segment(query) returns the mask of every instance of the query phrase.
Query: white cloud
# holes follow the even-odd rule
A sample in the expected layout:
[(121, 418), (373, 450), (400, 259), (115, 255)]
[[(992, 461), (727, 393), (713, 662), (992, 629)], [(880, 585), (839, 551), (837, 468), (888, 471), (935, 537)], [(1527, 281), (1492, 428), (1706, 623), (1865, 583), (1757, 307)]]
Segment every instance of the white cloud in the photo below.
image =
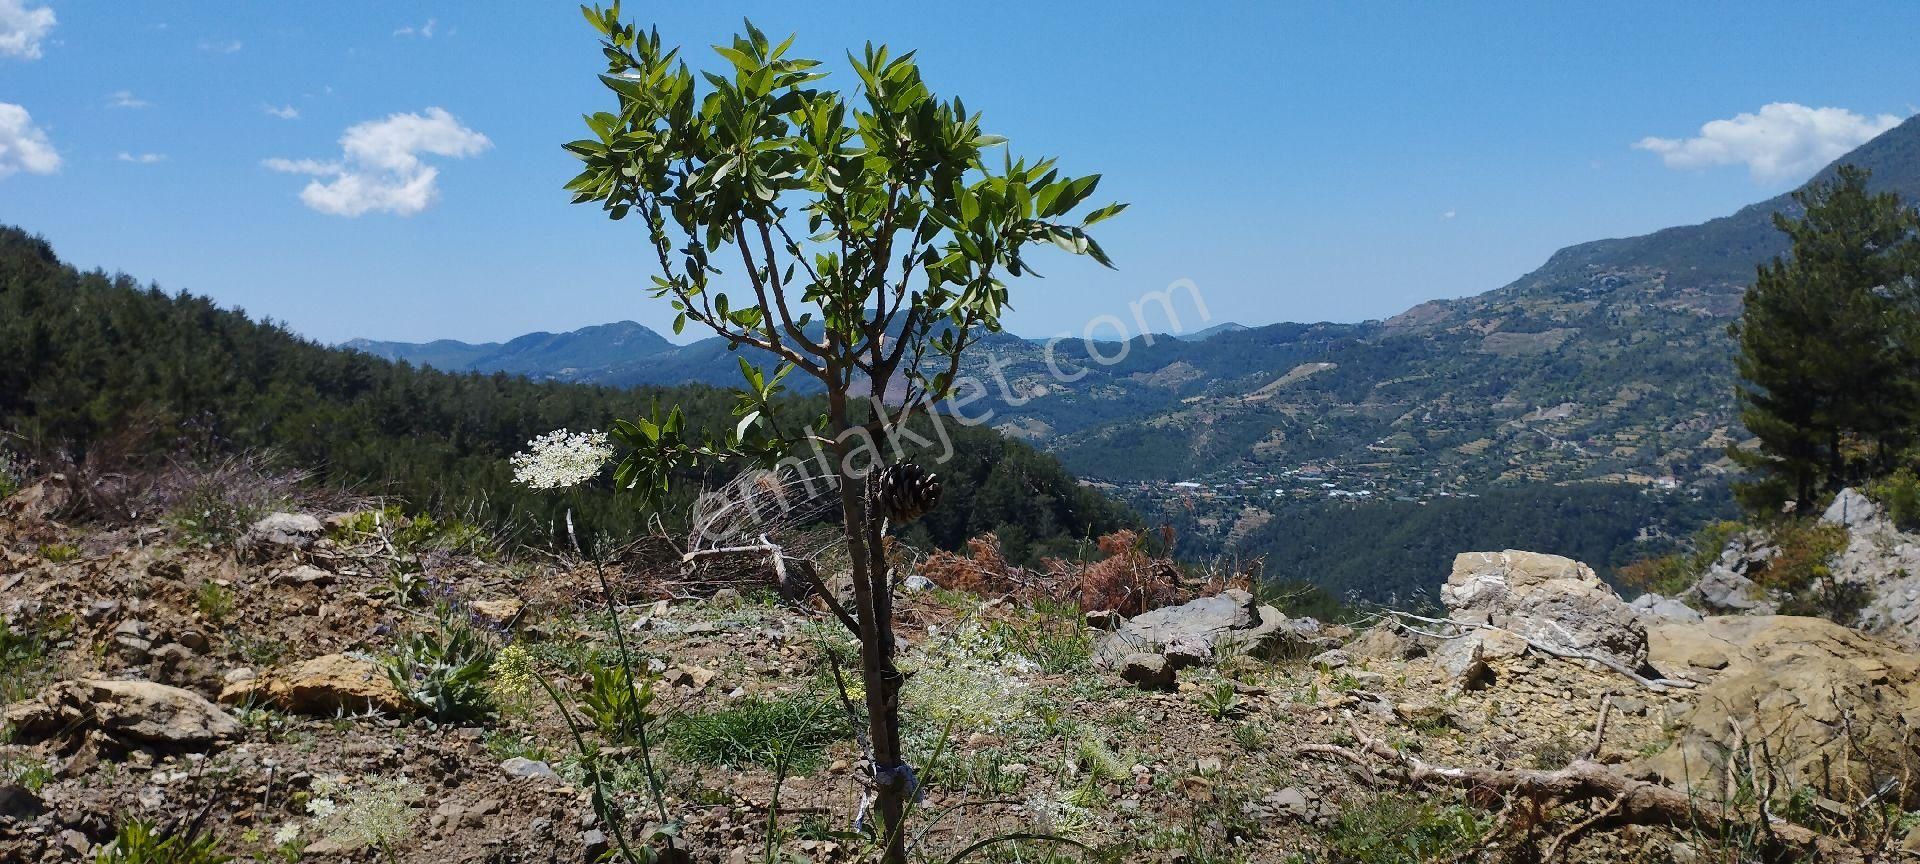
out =
[(1755, 113), (1741, 113), (1730, 119), (1714, 120), (1703, 125), (1698, 136), (1685, 139), (1646, 137), (1631, 146), (1660, 155), (1668, 168), (1695, 169), (1721, 165), (1745, 164), (1755, 182), (1770, 184), (1805, 178), (1847, 152), (1900, 123), (1902, 118), (1888, 113), (1871, 117), (1836, 107), (1813, 108), (1795, 103), (1770, 103)]
[(341, 138), (342, 158), (331, 161), (272, 158), (261, 163), (270, 170), (316, 177), (301, 191), (301, 200), (312, 209), (327, 214), (354, 217), (372, 211), (383, 211), (405, 216), (423, 211), (437, 198), (437, 169), (421, 161), (422, 155), (462, 158), (477, 155), (492, 146), (488, 137), (460, 124), (448, 111), (433, 106), (423, 113), (398, 113), (381, 120), (364, 122), (348, 128)]
[(26, 60), (33, 60), (42, 57), (41, 44), (57, 23), (55, 13), (48, 7), (28, 8), (25, 0), (0, 0), (0, 56), (8, 56)]
[(150, 103), (137, 97), (130, 90), (120, 90), (108, 95), (108, 107), (135, 109), (149, 107)]
[(274, 117), (285, 120), (297, 119), (301, 114), (296, 107), (290, 104), (282, 106), (269, 105), (263, 105), (263, 111)]
[(50, 174), (58, 170), (62, 161), (42, 129), (34, 125), (30, 116), (24, 107), (15, 104), (0, 102), (0, 180), (20, 171), (35, 174)]
[(1456, 218), (1458, 212), (1454, 209), (1448, 209), (1441, 214), (1442, 218), (1450, 220)]
[(231, 54), (241, 51), (244, 46), (240, 40), (213, 40), (203, 39), (198, 44), (199, 50), (210, 53)]
[(164, 161), (168, 158), (164, 154), (150, 153), (134, 154), (122, 151), (116, 157), (118, 161), (145, 165), (154, 164)]
[(395, 37), (411, 37), (416, 36), (427, 39), (433, 38), (437, 24), (437, 19), (429, 18), (424, 25), (417, 27), (409, 25), (400, 27), (392, 32)]

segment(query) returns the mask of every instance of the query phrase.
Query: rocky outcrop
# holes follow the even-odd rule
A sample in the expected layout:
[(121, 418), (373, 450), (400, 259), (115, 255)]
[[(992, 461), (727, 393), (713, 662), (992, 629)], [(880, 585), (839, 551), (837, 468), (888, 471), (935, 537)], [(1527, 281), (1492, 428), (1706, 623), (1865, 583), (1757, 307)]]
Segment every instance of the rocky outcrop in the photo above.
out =
[(1650, 594), (1636, 599), (1633, 606), (1644, 615), (1697, 621), (1703, 614), (1774, 614), (1778, 607), (1774, 599), (1750, 577), (1760, 572), (1781, 551), (1764, 532), (1749, 530), (1736, 535), (1728, 541), (1712, 564), (1687, 588), (1672, 599)]
[(384, 669), (373, 662), (342, 654), (331, 654), (272, 670), (255, 678), (230, 682), (219, 695), (220, 701), (227, 704), (269, 704), (291, 713), (328, 717), (341, 713), (377, 712), (391, 714), (408, 714), (413, 710), (413, 701), (394, 685)]
[(1641, 762), (1640, 770), (1695, 794), (1718, 799), (1729, 787), (1727, 775), (1764, 784), (1753, 763), (1770, 764), (1780, 788), (1807, 788), (1825, 800), (1854, 801), (1894, 784), (1892, 798), (1912, 805), (1920, 776), (1920, 754), (1909, 718), (1920, 718), (1920, 657), (1903, 651), (1893, 643), (1817, 618), (1786, 616), (1721, 616), (1690, 624), (1668, 623), (1651, 626), (1648, 662), (1664, 676), (1704, 682), (1691, 696), (1691, 708), (1680, 719), (1685, 730), (1671, 747)]
[(1285, 644), (1312, 645), (1319, 643), (1321, 625), (1311, 618), (1289, 619), (1272, 606), (1258, 604), (1249, 592), (1239, 589), (1228, 589), (1217, 595), (1196, 599), (1185, 604), (1148, 611), (1127, 621), (1101, 640), (1095, 651), (1095, 661), (1101, 668), (1116, 669), (1137, 664), (1136, 654), (1156, 655), (1173, 669), (1210, 662), (1222, 651), (1231, 650), (1263, 654)]
[(217, 705), (191, 691), (146, 681), (124, 681), (85, 679), (55, 683), (34, 699), (16, 703), (5, 710), (5, 722), (29, 741), (93, 730), (123, 745), (180, 750), (198, 750), (241, 738), (245, 729)]
[[(1561, 556), (1513, 550), (1498, 552), (1474, 552), (1457, 555), (1452, 572), (1440, 593), (1451, 620), (1461, 623), (1489, 625), (1562, 652), (1604, 657), (1628, 669), (1638, 669), (1646, 659), (1646, 634), (1643, 622), (1587, 565)], [(1497, 633), (1447, 640), (1435, 654), (1444, 666), (1455, 655), (1486, 654), (1489, 646), (1468, 644), (1486, 642)], [(1504, 643), (1493, 649), (1506, 650)]]
[(1848, 545), (1830, 565), (1836, 580), (1866, 587), (1869, 597), (1856, 622), (1859, 627), (1897, 642), (1909, 650), (1920, 650), (1920, 537), (1900, 531), (1875, 502), (1852, 489), (1844, 489), (1822, 515), (1823, 521), (1848, 528)]

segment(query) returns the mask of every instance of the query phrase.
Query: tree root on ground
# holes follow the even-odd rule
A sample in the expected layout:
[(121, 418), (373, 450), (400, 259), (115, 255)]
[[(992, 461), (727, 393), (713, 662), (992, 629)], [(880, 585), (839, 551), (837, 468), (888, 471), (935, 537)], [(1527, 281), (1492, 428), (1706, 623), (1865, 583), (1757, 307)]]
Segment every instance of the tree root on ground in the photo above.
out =
[[(1640, 825), (1722, 833), (1742, 824), (1756, 823), (1761, 836), (1787, 853), (1827, 862), (1865, 862), (1869, 857), (1859, 848), (1826, 835), (1758, 813), (1739, 812), (1730, 807), (1707, 813), (1689, 794), (1661, 784), (1628, 778), (1586, 756), (1558, 770), (1535, 770), (1449, 767), (1431, 764), (1376, 737), (1364, 734), (1350, 713), (1346, 718), (1358, 747), (1318, 744), (1300, 748), (1300, 754), (1333, 755), (1365, 768), (1373, 776), (1390, 778), (1410, 786), (1438, 785), (1465, 790), (1471, 803), (1485, 807), (1504, 801), (1506, 814), (1489, 836), (1531, 830), (1546, 821), (1546, 811), (1567, 804), (1595, 801), (1601, 809), (1552, 838), (1542, 862), (1567, 849), (1582, 833), (1595, 828)], [(1531, 806), (1513, 807), (1515, 800)], [(1485, 848), (1484, 843), (1469, 854)]]

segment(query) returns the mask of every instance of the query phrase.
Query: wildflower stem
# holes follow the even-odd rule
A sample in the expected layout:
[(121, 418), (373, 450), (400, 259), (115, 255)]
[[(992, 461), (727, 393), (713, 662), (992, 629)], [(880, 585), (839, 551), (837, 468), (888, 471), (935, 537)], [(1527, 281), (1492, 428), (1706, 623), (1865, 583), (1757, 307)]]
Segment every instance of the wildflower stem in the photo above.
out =
[(593, 551), (584, 553), (575, 530), (571, 507), (565, 518), (569, 534), (577, 553), (586, 555), (592, 563), (601, 587), (609, 618), (609, 626), (614, 635), (632, 709), (637, 742), (641, 755), (642, 765), (659, 819), (664, 824), (668, 819), (663, 790), (653, 765), (647, 716), (640, 698), (634, 669), (612, 589), (596, 541), (585, 545)]
[(566, 704), (546, 676), (536, 670), (533, 674), (535, 679), (552, 700), (560, 712), (563, 720), (574, 740), (578, 751), (594, 788), (593, 801), (597, 815), (605, 822), (624, 859), (635, 864), (645, 860), (636, 855), (627, 842), (621, 816), (613, 806), (606, 790), (597, 752), (589, 747)]

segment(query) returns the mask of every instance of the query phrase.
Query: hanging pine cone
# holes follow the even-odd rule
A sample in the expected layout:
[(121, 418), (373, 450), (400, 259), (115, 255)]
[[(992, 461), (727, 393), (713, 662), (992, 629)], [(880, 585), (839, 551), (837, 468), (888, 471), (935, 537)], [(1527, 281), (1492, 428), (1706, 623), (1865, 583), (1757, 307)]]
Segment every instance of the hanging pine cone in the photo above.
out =
[(928, 473), (914, 463), (896, 463), (883, 469), (874, 480), (873, 486), (875, 499), (879, 513), (896, 525), (909, 522), (923, 515), (937, 505), (941, 492), (941, 484), (937, 475)]

